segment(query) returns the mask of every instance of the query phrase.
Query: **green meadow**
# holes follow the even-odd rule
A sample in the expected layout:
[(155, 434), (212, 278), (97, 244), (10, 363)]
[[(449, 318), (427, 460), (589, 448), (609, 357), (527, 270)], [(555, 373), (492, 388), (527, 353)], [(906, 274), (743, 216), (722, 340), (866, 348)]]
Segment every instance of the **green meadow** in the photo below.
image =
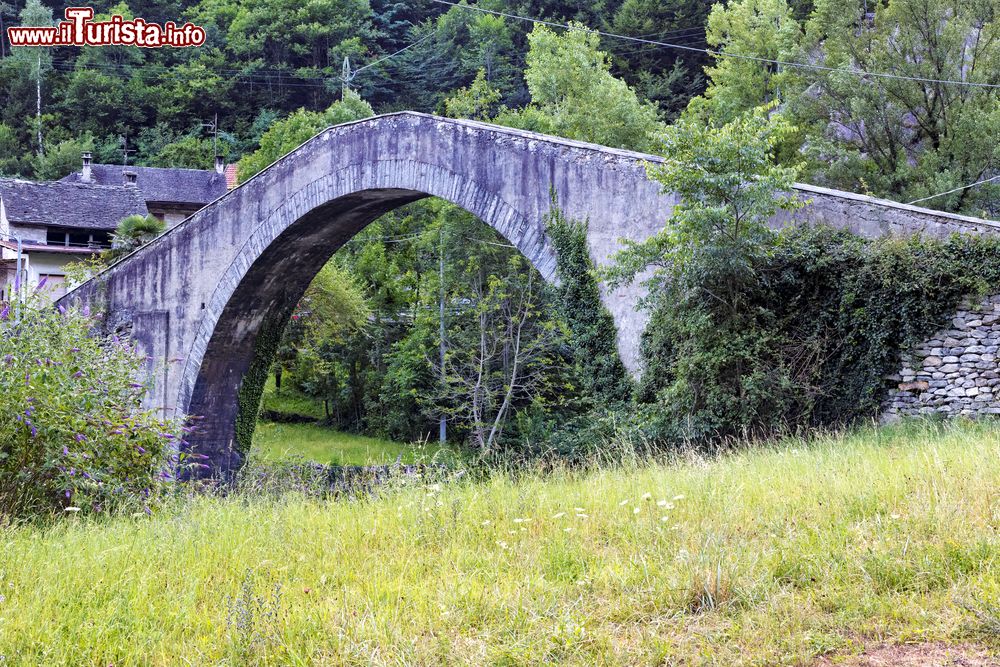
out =
[(372, 495), (325, 500), (293, 494), (176, 497), (152, 514), (100, 519), (70, 518), (48, 524), (4, 528), (0, 565), (0, 654), (9, 665), (141, 665), (344, 664), (813, 665), (825, 655), (837, 662), (874, 645), (933, 642), (972, 644), (984, 652), (999, 647), (1000, 607), (1000, 431), (994, 424), (911, 424), (747, 449), (711, 457), (684, 453), (658, 462), (603, 468), (395, 481)]

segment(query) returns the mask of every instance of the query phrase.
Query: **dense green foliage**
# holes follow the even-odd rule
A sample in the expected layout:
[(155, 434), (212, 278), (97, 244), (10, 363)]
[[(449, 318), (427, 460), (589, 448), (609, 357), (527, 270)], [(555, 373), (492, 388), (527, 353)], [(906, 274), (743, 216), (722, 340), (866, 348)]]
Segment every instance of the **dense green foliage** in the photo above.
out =
[[(571, 406), (578, 382), (564, 323), (556, 315), (556, 300), (534, 268), (497, 233), (454, 205), (433, 200), (410, 205), (377, 221), (343, 249), (313, 283), (286, 332), (279, 355), (283, 390), (298, 390), (324, 403), (327, 422), (341, 429), (376, 434), (398, 440), (422, 439), (436, 432), (439, 418), (447, 417), (450, 440), (470, 442), (482, 450), (495, 450), (528, 440), (527, 436)], [(442, 306), (445, 332), (443, 366), (441, 355)]]
[[(1000, 160), (995, 133), (1000, 124), (997, 87), (1000, 82), (1000, 30), (995, 2), (975, 0), (891, 0), (863, 5), (855, 0), (816, 0), (812, 13), (798, 15), (785, 0), (742, 0), (714, 6), (708, 21), (708, 43), (734, 54), (818, 65), (831, 70), (774, 65), (749, 59), (721, 58), (708, 71), (710, 82), (704, 97), (692, 101), (689, 114), (718, 123), (769, 100), (781, 100), (783, 113), (798, 125), (801, 133), (787, 140), (783, 159), (807, 159), (808, 180), (906, 202), (928, 198), (921, 205), (973, 214), (996, 213), (1000, 186), (995, 182), (965, 187), (995, 175)], [(889, 75), (859, 77), (856, 69)]]
[(161, 472), (180, 433), (178, 426), (140, 410), (141, 399), (150, 387), (140, 381), (145, 375), (145, 361), (128, 342), (92, 335), (95, 320), (77, 311), (58, 312), (43, 294), (35, 292), (19, 303), (5, 304), (0, 311), (0, 441), (0, 516), (24, 516), (66, 509), (85, 512), (109, 511), (138, 501), (147, 503), (164, 478)]
[(945, 324), (965, 296), (1000, 290), (1000, 243), (995, 239), (957, 235), (945, 241), (918, 238), (867, 241), (844, 232), (808, 227), (779, 233), (767, 253), (751, 265), (754, 278), (739, 282), (740, 313), (734, 318), (722, 312), (709, 292), (681, 294), (679, 290), (666, 290), (659, 299), (643, 341), (644, 355), (650, 366), (641, 385), (640, 402), (659, 406), (661, 435), (670, 439), (733, 436), (748, 432), (765, 436), (788, 429), (844, 425), (875, 416), (889, 386), (885, 376), (898, 370), (900, 353)]
[(774, 165), (776, 149), (790, 129), (760, 109), (717, 128), (683, 120), (664, 135), (667, 161), (650, 173), (682, 198), (665, 229), (643, 243), (633, 244), (620, 254), (612, 278), (629, 281), (648, 266), (655, 267), (649, 280), (651, 319), (642, 341), (646, 367), (637, 399), (651, 417), (653, 437), (670, 442), (744, 435), (769, 436), (786, 429), (844, 425), (876, 414), (887, 388), (885, 377), (896, 369), (903, 351), (942, 326), (964, 297), (1000, 289), (1000, 240), (961, 234), (944, 241), (918, 238), (869, 240), (821, 227), (791, 227), (775, 233), (766, 223), (777, 209), (795, 207), (795, 200), (773, 194), (788, 191), (795, 170)]
[[(5, 34), (0, 36), (0, 132), (0, 174), (55, 179), (78, 167), (80, 151), (93, 150), (97, 162), (120, 163), (127, 147), (130, 162), (148, 166), (211, 167), (216, 150), (232, 162), (260, 148), (265, 152), (245, 172), (248, 176), (310, 136), (309, 130), (373, 113), (407, 109), (429, 112), (444, 112), (444, 101), (460, 88), (471, 85), (479, 70), (505, 106), (518, 109), (531, 99), (530, 84), (523, 79), (532, 24), (428, 2), (401, 3), (382, 0), (322, 0), (305, 5), (291, 0), (180, 0), (131, 6), (125, 2), (95, 4), (98, 20), (116, 14), (158, 22), (190, 20), (208, 31), (205, 46), (189, 49), (145, 49), (118, 47), (54, 48), (10, 48)], [(651, 3), (625, 3), (615, 15), (600, 3), (524, 2), (493, 0), (483, 7), (561, 21), (578, 20), (593, 28), (618, 23), (622, 29), (684, 27), (687, 35), (701, 32), (707, 9), (689, 1), (675, 13)], [(699, 57), (678, 59), (668, 50), (645, 49), (642, 54), (614, 40), (607, 41), (616, 74), (647, 89), (665, 112), (676, 113), (701, 86)], [(33, 0), (0, 3), (0, 25), (45, 25), (61, 19), (61, 12)], [(372, 105), (365, 113), (317, 118), (351, 89)], [(291, 126), (262, 144), (263, 135), (277, 119), (292, 116)], [(604, 102), (610, 109), (622, 103), (605, 93)], [(217, 142), (210, 126), (218, 118)], [(576, 36), (597, 44), (597, 36)], [(347, 57), (347, 82), (342, 78)]]
[(504, 110), (495, 118), (498, 123), (581, 140), (608, 146), (648, 152), (653, 146), (654, 134), (660, 129), (655, 106), (641, 100), (627, 84), (611, 75), (609, 58), (599, 47), (599, 36), (581, 29), (572, 30), (560, 35), (539, 24), (528, 36), (529, 50), (524, 74), (532, 102), (517, 111)]

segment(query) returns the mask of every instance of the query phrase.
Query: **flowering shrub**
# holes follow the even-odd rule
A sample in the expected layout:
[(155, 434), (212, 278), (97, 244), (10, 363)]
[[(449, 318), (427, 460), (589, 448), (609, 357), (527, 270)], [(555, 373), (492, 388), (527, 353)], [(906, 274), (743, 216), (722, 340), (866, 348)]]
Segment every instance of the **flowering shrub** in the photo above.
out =
[(128, 341), (94, 335), (95, 320), (83, 311), (58, 309), (37, 291), (20, 303), (0, 304), (0, 515), (25, 516), (55, 511), (102, 512), (136, 499), (147, 509), (158, 485), (167, 479), (166, 460), (181, 432), (180, 424), (164, 421), (141, 409), (141, 400), (148, 388), (142, 383), (144, 362)]

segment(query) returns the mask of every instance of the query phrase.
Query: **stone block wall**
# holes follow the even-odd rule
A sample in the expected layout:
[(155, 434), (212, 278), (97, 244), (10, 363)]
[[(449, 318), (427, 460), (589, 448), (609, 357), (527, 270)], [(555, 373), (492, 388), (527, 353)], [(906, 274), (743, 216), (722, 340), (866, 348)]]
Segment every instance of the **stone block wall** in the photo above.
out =
[(955, 315), (950, 325), (902, 356), (901, 370), (888, 378), (892, 387), (883, 408), (883, 421), (893, 421), (903, 416), (929, 415), (938, 414), (945, 416), (1000, 414), (1000, 309), (1000, 295), (994, 295), (975, 303), (965, 303)]

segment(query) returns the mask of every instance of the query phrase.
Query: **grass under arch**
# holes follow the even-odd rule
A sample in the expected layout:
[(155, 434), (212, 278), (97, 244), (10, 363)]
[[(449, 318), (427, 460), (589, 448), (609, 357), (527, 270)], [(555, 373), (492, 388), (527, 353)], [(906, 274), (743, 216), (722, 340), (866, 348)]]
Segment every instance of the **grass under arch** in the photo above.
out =
[(55, 526), (10, 528), (4, 532), (0, 560), (0, 652), (6, 664), (46, 665), (429, 664), (552, 664), (811, 665), (820, 654), (857, 651), (864, 642), (969, 641), (1000, 647), (963, 603), (991, 615), (1000, 607), (1000, 427), (989, 423), (946, 426), (921, 423), (781, 444), (707, 459), (690, 456), (673, 463), (591, 471), (492, 477), (484, 481), (392, 489), (377, 497), (353, 501), (230, 497), (181, 499), (149, 518), (142, 516), (95, 521), (71, 517)]

